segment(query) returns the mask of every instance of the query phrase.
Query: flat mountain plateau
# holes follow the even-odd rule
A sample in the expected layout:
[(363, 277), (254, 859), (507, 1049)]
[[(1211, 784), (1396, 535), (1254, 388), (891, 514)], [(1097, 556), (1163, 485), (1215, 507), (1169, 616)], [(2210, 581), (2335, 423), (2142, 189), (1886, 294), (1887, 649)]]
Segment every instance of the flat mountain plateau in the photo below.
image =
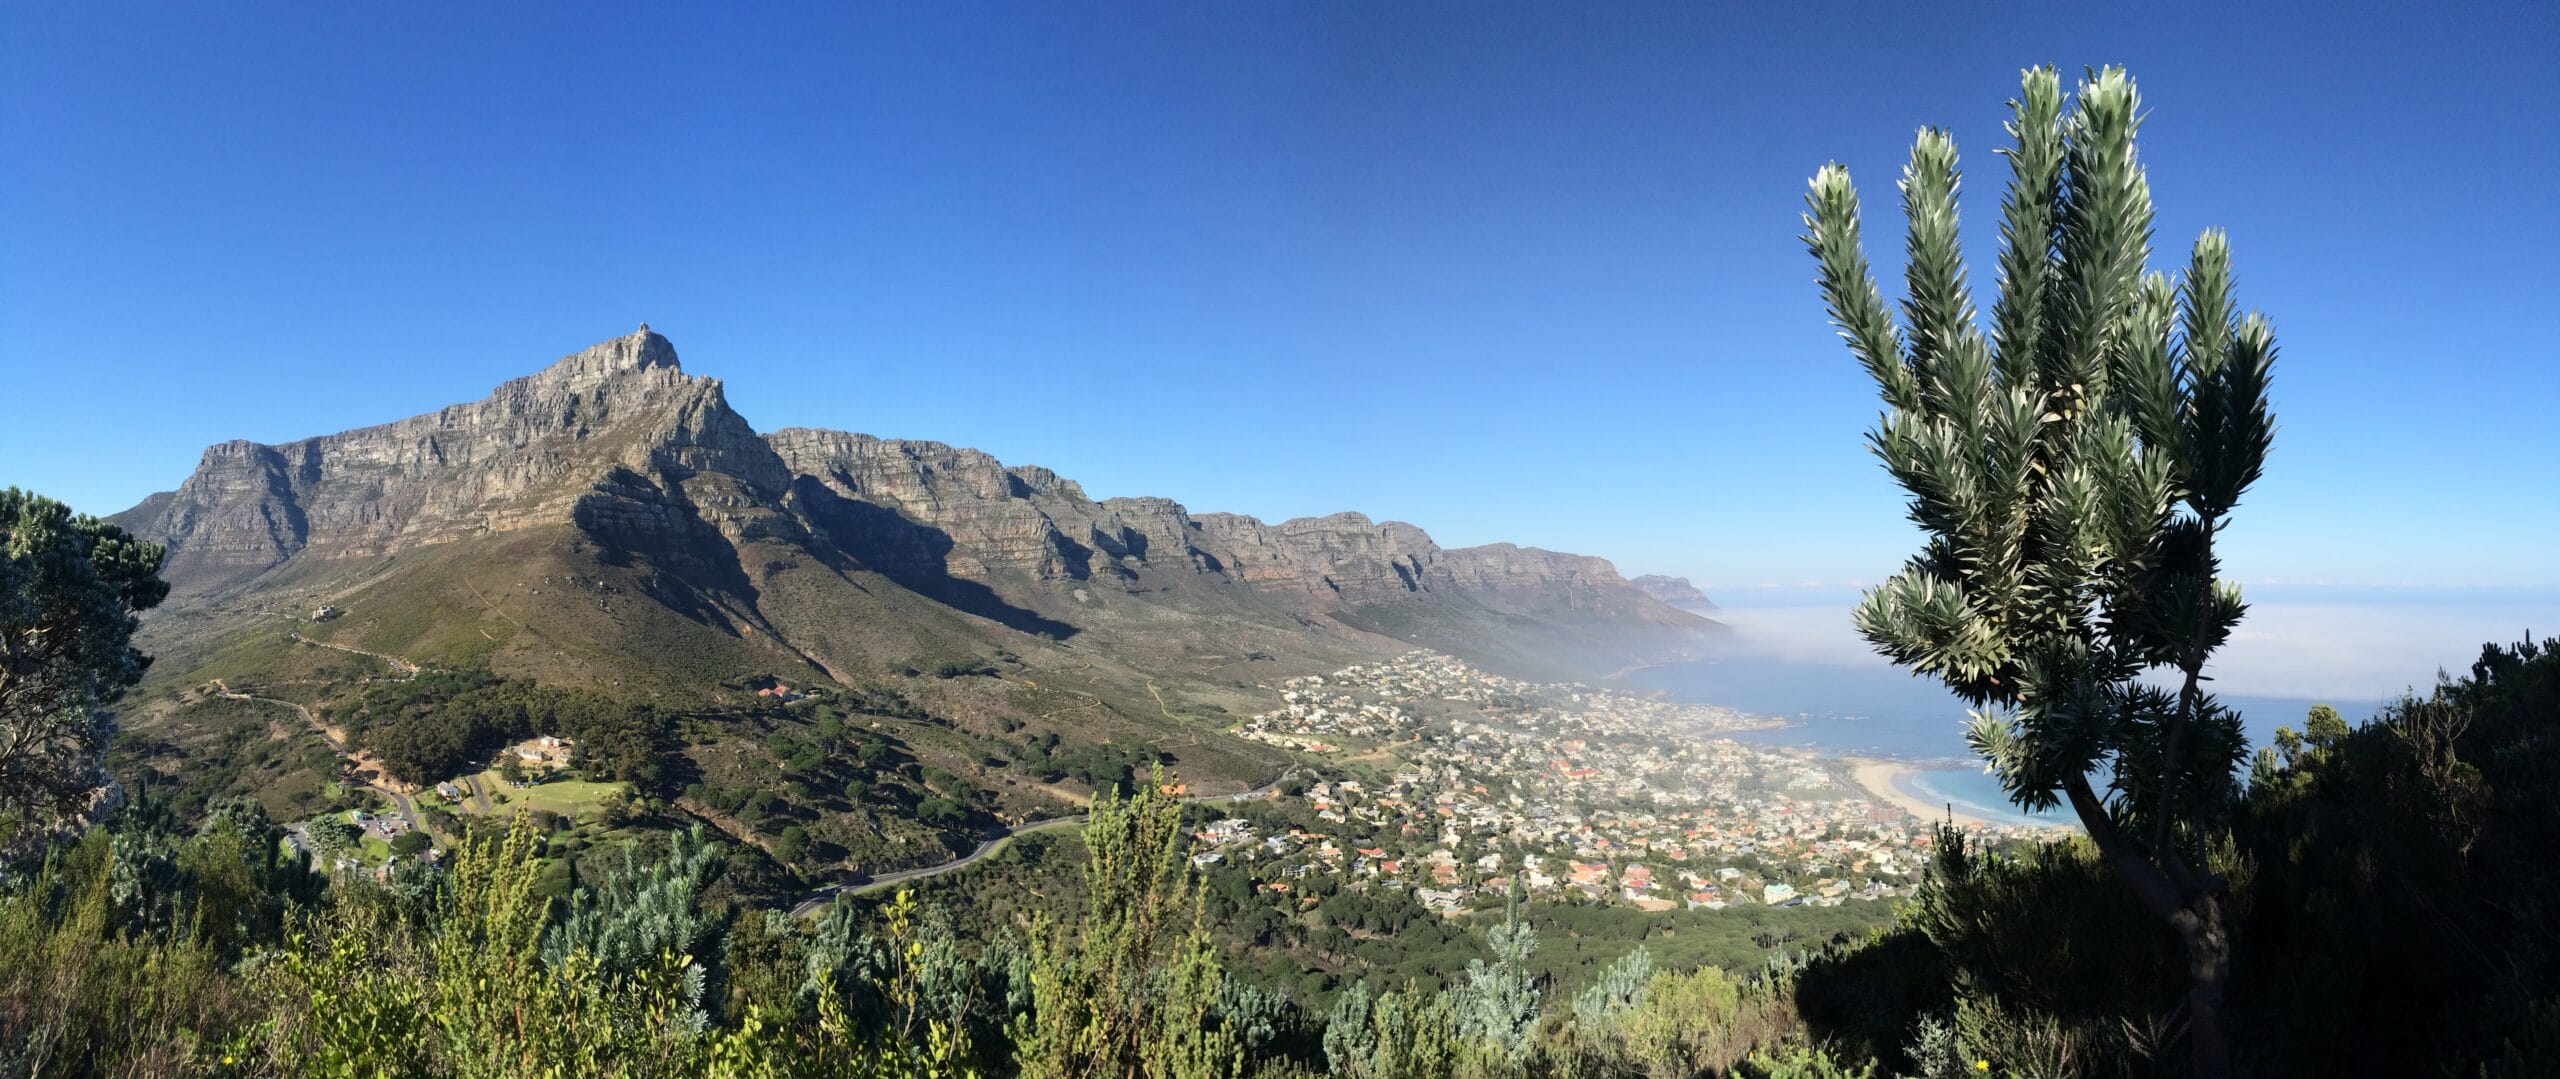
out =
[(624, 730), (599, 701), (640, 716), (642, 768), (625, 755), (612, 780), (672, 823), (698, 816), (806, 874), (931, 863), (1000, 823), (1068, 811), (1089, 789), (1156, 761), (1200, 791), (1263, 785), (1288, 765), (1285, 752), (1230, 736), (1235, 721), (1275, 704), (1280, 681), (1426, 647), (1524, 678), (1574, 678), (1698, 654), (1719, 632), (1685, 582), (1630, 584), (1604, 559), (1504, 545), (1443, 549), (1418, 527), (1345, 513), (1273, 524), (1154, 498), (1091, 499), (1074, 480), (960, 447), (808, 428), (760, 433), (726, 404), (720, 381), (683, 372), (671, 343), (643, 326), (498, 387), (489, 397), (392, 423), (278, 445), (233, 441), (211, 447), (186, 482), (111, 519), (167, 547), (171, 600), (145, 622), (142, 645), (160, 658), (126, 711), (118, 768), (189, 803), (233, 793), (258, 797), (286, 819), (327, 808), (363, 781), (405, 792), (455, 777), (467, 791), (450, 812), (493, 811), (467, 770), (435, 776), (457, 758), (483, 764), (519, 737), (569, 728)]

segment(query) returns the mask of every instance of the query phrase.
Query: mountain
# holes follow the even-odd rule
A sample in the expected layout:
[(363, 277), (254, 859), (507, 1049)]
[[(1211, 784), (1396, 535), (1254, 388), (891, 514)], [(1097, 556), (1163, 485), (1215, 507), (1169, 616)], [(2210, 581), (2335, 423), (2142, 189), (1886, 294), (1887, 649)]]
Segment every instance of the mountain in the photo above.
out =
[[(902, 737), (920, 762), (988, 784), (1003, 779), (1002, 807), (1015, 812), (1058, 792), (990, 773), (1030, 738), (1056, 734), (1055, 745), (1153, 746), (1195, 781), (1253, 786), (1279, 767), (1274, 751), (1224, 735), (1233, 718), (1272, 706), (1278, 681), (1428, 646), (1507, 673), (1583, 677), (1700, 651), (1721, 627), (1647, 594), (1602, 559), (1508, 545), (1444, 549), (1418, 527), (1347, 513), (1270, 523), (1153, 498), (1091, 498), (1073, 479), (950, 445), (797, 427), (761, 434), (727, 404), (720, 380), (685, 373), (671, 343), (645, 326), (497, 387), (487, 398), (386, 424), (272, 446), (236, 440), (211, 447), (185, 482), (114, 517), (127, 530), (167, 545), (171, 599), (145, 623), (143, 643), (161, 658), (129, 725), (178, 763), (191, 751), (181, 698), (216, 677), (293, 694), (332, 678), (308, 642), (643, 701), (684, 714), (745, 717), (761, 706), (744, 687), (777, 683), (885, 691), (932, 718), (937, 729)], [(728, 762), (709, 731), (688, 753), (708, 776), (757, 783), (754, 753)], [(770, 736), (773, 722), (761, 718), (734, 738)]]
[(1708, 596), (1684, 577), (1649, 575), (1636, 576), (1630, 583), (1635, 587), (1656, 600), (1674, 608), (1702, 615), (1715, 610), (1716, 606)]
[(1502, 660), (1612, 666), (1630, 650), (1680, 650), (1713, 626), (1620, 577), (1606, 560), (1507, 545), (1443, 549), (1418, 527), (1347, 513), (1270, 524), (1235, 514), (1195, 514), (1163, 498), (1090, 499), (1078, 484), (1041, 467), (1009, 467), (979, 450), (798, 427), (761, 436), (726, 403), (720, 380), (685, 374), (669, 341), (643, 327), (500, 386), (486, 399), (383, 425), (272, 446), (234, 440), (208, 449), (190, 478), (113, 519), (135, 533), (167, 544), (175, 603), (300, 586), (331, 570), (504, 548), (525, 534), (553, 532), (600, 567), (643, 567), (641, 591), (680, 616), (726, 635), (770, 634), (798, 660), (856, 669), (859, 657), (799, 643), (784, 623), (811, 598), (768, 595), (776, 583), (874, 573), (955, 613), (1060, 641), (1091, 630), (1140, 632), (1168, 612), (1243, 618), (1294, 634), (1357, 630)]
[(647, 329), (587, 348), (536, 374), (500, 385), (487, 399), (388, 424), (275, 446), (233, 440), (208, 449), (193, 475), (174, 492), (155, 495), (113, 519), (171, 547), (165, 574), (179, 594), (220, 590), (299, 558), (338, 559), (390, 555), (415, 548), (566, 522), (632, 496), (615, 482), (629, 474), (719, 476), (746, 498), (772, 500), (790, 481), (770, 447), (725, 403), (718, 380), (684, 375), (669, 342)]

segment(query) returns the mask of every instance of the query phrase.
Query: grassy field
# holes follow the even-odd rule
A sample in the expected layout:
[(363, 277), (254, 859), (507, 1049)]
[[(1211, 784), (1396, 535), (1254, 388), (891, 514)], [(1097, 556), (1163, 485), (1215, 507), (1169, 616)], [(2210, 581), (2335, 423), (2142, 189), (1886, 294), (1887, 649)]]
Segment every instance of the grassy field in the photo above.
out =
[[(609, 794), (630, 792), (629, 783), (558, 780), (519, 788), (511, 787), (492, 770), (480, 773), (474, 778), (489, 795), (494, 808), (502, 814), (511, 814), (518, 808), (547, 812), (578, 820), (592, 819), (598, 807)], [(474, 803), (466, 797), (456, 808), (468, 810)]]

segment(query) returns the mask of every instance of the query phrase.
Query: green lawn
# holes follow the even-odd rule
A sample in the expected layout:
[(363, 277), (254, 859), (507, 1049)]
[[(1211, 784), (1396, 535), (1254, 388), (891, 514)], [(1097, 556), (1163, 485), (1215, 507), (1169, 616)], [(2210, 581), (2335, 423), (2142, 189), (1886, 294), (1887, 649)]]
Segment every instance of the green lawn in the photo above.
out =
[[(627, 793), (632, 789), (629, 783), (556, 780), (520, 788), (511, 788), (493, 771), (485, 771), (475, 777), (482, 790), (487, 791), (493, 806), (501, 815), (512, 814), (518, 807), (547, 812), (578, 820), (591, 819), (604, 798), (615, 793)], [(467, 797), (455, 808), (467, 811), (475, 804)]]

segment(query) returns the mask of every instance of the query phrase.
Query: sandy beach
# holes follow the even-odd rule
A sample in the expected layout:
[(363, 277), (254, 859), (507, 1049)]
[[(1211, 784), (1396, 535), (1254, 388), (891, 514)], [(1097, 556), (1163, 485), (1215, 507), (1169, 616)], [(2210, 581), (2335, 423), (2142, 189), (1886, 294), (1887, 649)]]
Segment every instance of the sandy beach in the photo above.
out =
[[(1913, 766), (1899, 762), (1850, 757), (1845, 759), (1851, 764), (1854, 781), (1880, 801), (1904, 810), (1927, 821), (1945, 820), (1950, 810), (1947, 805), (1930, 803), (1903, 791), (1896, 783), (1898, 777), (1918, 770)], [(1986, 826), (1991, 823), (1958, 810), (1952, 816), (1957, 824), (1967, 826)]]

